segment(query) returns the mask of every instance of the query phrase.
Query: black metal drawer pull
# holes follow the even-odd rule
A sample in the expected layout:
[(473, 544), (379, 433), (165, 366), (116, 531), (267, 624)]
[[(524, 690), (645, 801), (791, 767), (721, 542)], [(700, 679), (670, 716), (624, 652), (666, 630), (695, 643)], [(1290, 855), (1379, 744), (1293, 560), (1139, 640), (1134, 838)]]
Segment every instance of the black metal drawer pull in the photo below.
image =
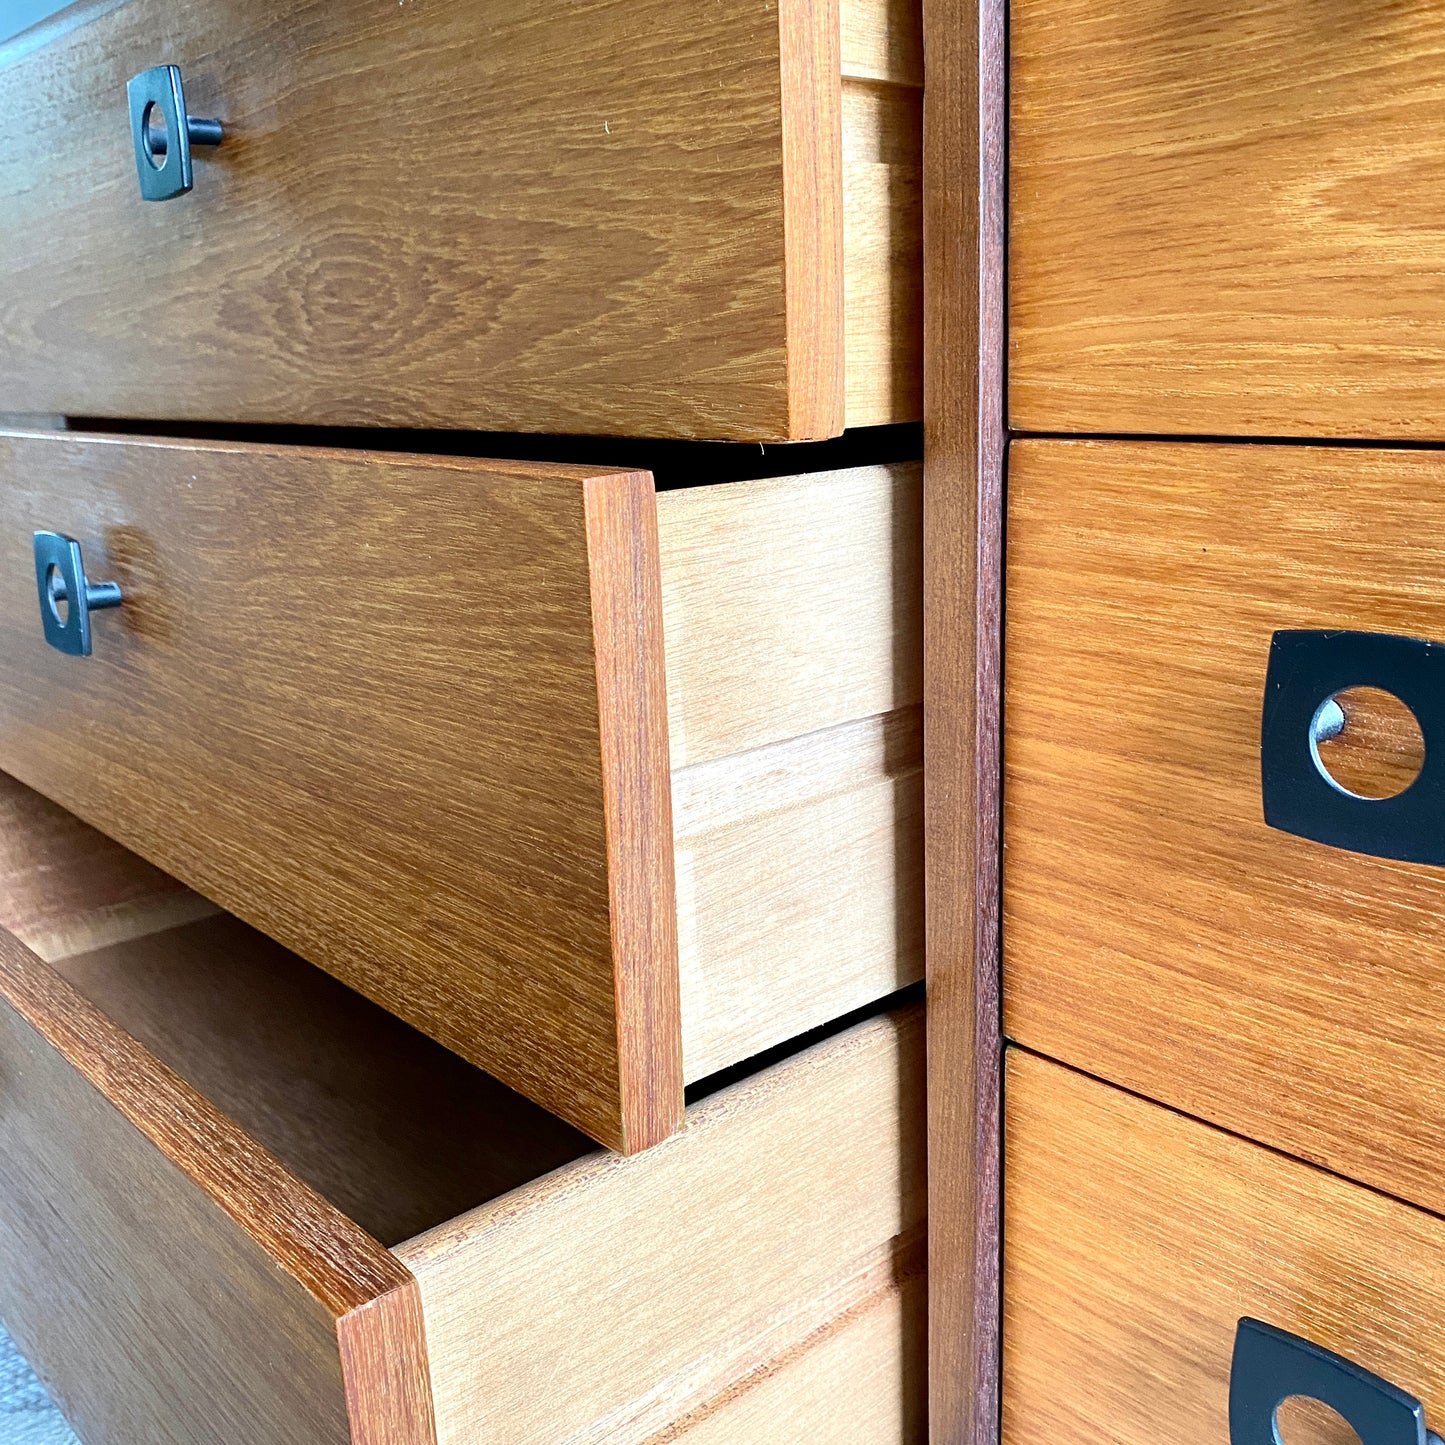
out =
[(1297, 1395), (1319, 1400), (1337, 1412), (1354, 1429), (1362, 1445), (1443, 1445), (1438, 1435), (1426, 1428), (1421, 1402), (1398, 1387), (1349, 1360), (1301, 1337), (1247, 1316), (1238, 1321), (1230, 1373), (1229, 1424), (1231, 1445), (1281, 1445), (1275, 1412), (1286, 1399)]
[(114, 582), (91, 583), (86, 577), (80, 543), (70, 537), (47, 531), (36, 531), (32, 537), (41, 617), (46, 641), (61, 652), (78, 656), (89, 656), (92, 651), (90, 617), (92, 611), (119, 606), (123, 600), (120, 586)]
[(142, 199), (157, 201), (169, 199), (190, 191), (193, 184), (191, 146), (219, 146), (224, 135), (221, 121), (187, 115), (180, 68), (173, 65), (160, 65), (134, 76), (127, 85), (131, 129)]
[[(1408, 862), (1445, 865), (1445, 644), (1398, 635), (1340, 630), (1286, 630), (1273, 633), (1265, 686), (1260, 743), (1261, 784), (1264, 819), (1269, 826), (1339, 848)], [(1376, 687), (1394, 695), (1414, 713), (1424, 744), (1423, 764), (1413, 782), (1392, 797), (1357, 797), (1331, 780), (1320, 762), (1316, 744), (1339, 733), (1344, 720), (1334, 696), (1349, 688)]]

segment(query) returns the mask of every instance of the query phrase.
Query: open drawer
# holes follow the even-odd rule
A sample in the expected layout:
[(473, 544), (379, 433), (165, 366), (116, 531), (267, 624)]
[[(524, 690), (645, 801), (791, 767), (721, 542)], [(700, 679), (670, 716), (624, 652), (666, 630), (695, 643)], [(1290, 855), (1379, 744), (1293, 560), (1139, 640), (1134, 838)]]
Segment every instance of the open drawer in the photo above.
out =
[[(760, 440), (835, 436), (841, 429), (921, 418), (921, 7), (917, 0), (723, 0), (700, 7), (667, 0), (616, 0), (539, 9), (531, 0), (374, 5), (361, 0), (131, 1), (77, 5), (0, 47), (0, 125), (27, 140), (0, 155), (0, 396), (10, 411), (243, 422), (406, 426)], [(142, 194), (181, 181), (180, 108), (163, 66), (176, 66), (187, 113), (221, 121), (222, 143), (191, 152), (193, 189), (153, 205)], [(128, 116), (128, 83), (138, 77), (136, 122)]]
[[(680, 1121), (684, 1085), (879, 998), (921, 976), (920, 472), (913, 464), (655, 492), (646, 472), (302, 448), (15, 433), (0, 435), (0, 767), (601, 1141), (630, 1153), (666, 1136)], [(89, 657), (48, 646), (44, 620), (56, 608), (37, 592), (36, 532), (73, 537), (89, 580), (118, 583), (121, 605), (92, 615)]]
[(226, 914), (197, 919), (189, 894), (8, 779), (0, 790), (0, 920), (46, 950), (83, 945), (87, 952), (44, 962), (9, 931), (0, 942), (0, 1315), (86, 1444), (411, 1445), (589, 1441), (776, 1442), (780, 1423), (799, 1441), (922, 1440), (921, 1229), (924, 1208), (921, 1014), (916, 1006), (860, 1024), (694, 1104), (685, 1131), (639, 1160), (621, 1160)]

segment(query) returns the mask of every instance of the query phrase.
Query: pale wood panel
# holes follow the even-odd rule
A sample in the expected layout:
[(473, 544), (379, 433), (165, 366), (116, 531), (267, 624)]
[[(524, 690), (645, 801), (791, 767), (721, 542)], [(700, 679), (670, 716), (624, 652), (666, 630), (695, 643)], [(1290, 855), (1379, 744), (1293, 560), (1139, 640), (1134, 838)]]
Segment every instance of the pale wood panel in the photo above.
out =
[(1437, 333), (1445, 317), (1439, 278), (1445, 255), (1437, 192), (1438, 160), (1445, 138), (1439, 79), (1445, 59), (1445, 12), (1430, 0), (1264, 0), (1243, 8), (1226, 0), (1022, 0), (1011, 8), (1010, 404), (1012, 424), (1026, 430), (1445, 438)]
[(676, 860), (684, 1072), (689, 1083), (887, 995), (923, 976), (923, 945), (921, 728), (915, 709), (680, 771), (674, 781), (692, 794), (689, 816), (704, 812), (696, 772), (708, 776), (717, 821), (695, 825), (677, 841)]
[[(784, 1355), (859, 1299), (859, 1284), (894, 1270), (892, 1240), (923, 1223), (922, 1012), (917, 1008), (869, 1022), (694, 1106), (684, 1132), (634, 1160), (602, 1155), (583, 1160), (397, 1249), (422, 1286), (441, 1440), (446, 1445), (600, 1439), (640, 1442), (726, 1391), (768, 1358)], [(555, 1368), (558, 1341), (566, 1341), (566, 1370)], [(598, 1278), (608, 1281), (604, 1305), (598, 1298)]]
[(923, 85), (922, 7), (918, 0), (840, 0), (841, 66), (844, 77), (887, 81), (915, 86)]
[(681, 843), (692, 837), (855, 789), (861, 784), (913, 770), (922, 762), (922, 709), (916, 706), (872, 717), (863, 718), (751, 750), (680, 768), (672, 774), (672, 800), (675, 840)]
[(772, 1445), (784, 1441), (823, 1445), (921, 1445), (926, 1438), (926, 1293), (924, 1277), (918, 1276), (864, 1303), (863, 1312), (831, 1325), (799, 1358), (768, 1366), (760, 1379), (679, 1434), (666, 1436), (687, 1445)]
[[(1377, 1372), (1423, 1400), (1431, 1423), (1445, 1417), (1445, 1326), (1441, 1323), (1445, 1221), (1046, 1062), (1014, 1052), (1007, 1072), (1004, 1445), (1060, 1439), (1076, 1445), (1155, 1445), (1161, 1441), (1226, 1441), (1229, 1368), (1236, 1322), (1248, 1314), (1304, 1336)], [(1335, 1433), (1286, 1436), (1289, 1445), (1340, 1445), (1351, 1437)]]
[(1289, 447), (1016, 442), (1010, 472), (1004, 907), (1005, 1025), (1011, 1037), (1143, 1093), (1436, 1209), (1445, 1209), (1439, 1162), (1439, 1099), (1445, 1084), (1440, 965), (1445, 938), (1445, 875), (1438, 869), (1354, 855), (1265, 827), (1260, 798), (1260, 716), (1271, 635), (1276, 628), (1355, 628), (1445, 639), (1445, 600), (1438, 581), (1445, 536), (1434, 503), (1445, 480), (1445, 459), (1436, 453)]
[(844, 313), (847, 382), (846, 421), (852, 427), (912, 421), (922, 416), (922, 257), (921, 94), (917, 89), (849, 80), (843, 85)]
[(6, 1163), (0, 1190), (0, 1308), (7, 1325), (83, 1438), (198, 1445), (220, 1438), (306, 1445), (322, 1443), (425, 1445), (434, 1439), (424, 1340), (414, 1283), (393, 1256), (303, 1185), (9, 935), (0, 935), (0, 1144)]
[(908, 706), (921, 698), (921, 468), (913, 463), (663, 492), (657, 498), (663, 625), (667, 651), (668, 735), (674, 768)]
[(0, 925), (42, 958), (52, 960), (183, 924), (216, 912), (215, 906), (11, 777), (0, 772)]
[[(0, 438), (1, 766), (596, 1137), (625, 1150), (642, 1147), (674, 1128), (681, 1111), (671, 838), (652, 486), (645, 474), (214, 443), (152, 443), (60, 434)], [(96, 621), (95, 655), (77, 660), (46, 646), (38, 623), (30, 531), (64, 530), (82, 541), (91, 575), (119, 580), (127, 601)]]
[[(698, 11), (663, 0), (595, 0), (542, 15), (526, 0), (477, 8), (461, 0), (417, 6), (196, 0), (181, 14), (157, 0), (81, 12), (40, 46), (0, 51), (0, 113), (30, 141), (0, 163), (0, 251), (15, 259), (0, 297), (7, 317), (0, 380), (10, 410), (328, 424), (436, 425), (763, 439), (831, 435), (842, 427), (836, 0), (730, 1)], [(159, 206), (140, 202), (123, 98), (126, 79), (163, 57), (182, 65), (191, 110), (227, 124), (223, 146), (197, 156), (195, 192)]]

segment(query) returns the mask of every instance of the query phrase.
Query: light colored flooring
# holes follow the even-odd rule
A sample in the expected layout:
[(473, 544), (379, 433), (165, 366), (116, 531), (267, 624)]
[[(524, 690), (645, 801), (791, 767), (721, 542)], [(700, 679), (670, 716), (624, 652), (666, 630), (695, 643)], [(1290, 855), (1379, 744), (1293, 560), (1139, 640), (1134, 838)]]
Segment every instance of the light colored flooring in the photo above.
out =
[(0, 1445), (79, 1445), (59, 1413), (53, 1406), (7, 1334), (0, 1327)]

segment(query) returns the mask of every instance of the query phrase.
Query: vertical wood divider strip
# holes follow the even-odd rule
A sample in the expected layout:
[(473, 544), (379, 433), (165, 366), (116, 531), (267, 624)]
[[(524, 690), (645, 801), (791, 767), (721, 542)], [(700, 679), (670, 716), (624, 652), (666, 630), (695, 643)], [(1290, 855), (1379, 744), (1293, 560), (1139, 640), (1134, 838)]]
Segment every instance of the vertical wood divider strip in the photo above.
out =
[(930, 1278), (930, 1437), (935, 1445), (985, 1445), (998, 1439), (1001, 1032), (999, 981), (999, 810), (1003, 513), (1006, 52), (1004, 0), (924, 0), (925, 526), (925, 779), (929, 1096)]
[(655, 494), (651, 474), (638, 472), (584, 482), (597, 683), (619, 1059), (621, 1136), (614, 1146), (629, 1154), (666, 1139), (681, 1123), (684, 1104), (676, 894), (659, 549)]
[(788, 435), (794, 438), (823, 438), (838, 435), (845, 426), (845, 379), (841, 31), (839, 0), (783, 0), (779, 3), (785, 250)]

